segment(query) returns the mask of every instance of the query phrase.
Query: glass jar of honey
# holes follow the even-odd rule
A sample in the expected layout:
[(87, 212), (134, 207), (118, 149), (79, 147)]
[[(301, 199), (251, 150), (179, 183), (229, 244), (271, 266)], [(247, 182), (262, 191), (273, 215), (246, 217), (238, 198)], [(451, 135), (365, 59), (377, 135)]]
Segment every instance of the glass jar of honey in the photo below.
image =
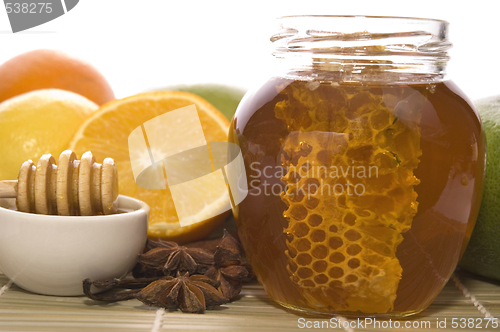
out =
[(248, 189), (247, 197), (233, 209), (240, 238), (253, 269), (270, 297), (283, 306), (309, 313), (343, 314), (353, 316), (405, 316), (421, 312), (434, 300), (453, 272), (472, 231), (480, 204), (485, 166), (485, 141), (479, 117), (463, 92), (444, 75), (450, 44), (447, 38), (448, 22), (437, 20), (389, 17), (328, 16), (287, 16), (279, 19), (280, 29), (272, 38), (278, 73), (243, 98), (232, 121), (228, 140), (239, 145), (244, 160)]

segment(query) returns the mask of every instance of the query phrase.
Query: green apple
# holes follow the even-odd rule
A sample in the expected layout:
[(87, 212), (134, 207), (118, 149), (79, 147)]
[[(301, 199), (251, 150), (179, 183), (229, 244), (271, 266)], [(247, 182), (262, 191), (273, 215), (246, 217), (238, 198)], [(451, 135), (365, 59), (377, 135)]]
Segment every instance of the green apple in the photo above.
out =
[(459, 264), (463, 268), (479, 275), (495, 279), (500, 280), (500, 164), (500, 95), (493, 97), (479, 100), (474, 103), (482, 120), (486, 136), (487, 146), (487, 152), (486, 171), (483, 197), (477, 221), (469, 243)]

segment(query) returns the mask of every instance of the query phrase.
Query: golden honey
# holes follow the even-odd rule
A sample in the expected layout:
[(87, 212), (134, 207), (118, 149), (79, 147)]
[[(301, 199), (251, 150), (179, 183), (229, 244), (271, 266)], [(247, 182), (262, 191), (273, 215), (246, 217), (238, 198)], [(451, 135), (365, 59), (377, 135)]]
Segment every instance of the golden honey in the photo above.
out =
[[(424, 77), (414, 72), (404, 75), (390, 70), (398, 66), (390, 61), (378, 62), (358, 80), (346, 78), (332, 62), (325, 64), (323, 52), (319, 62), (313, 62), (308, 70), (290, 71), (285, 75), (273, 77), (243, 100), (234, 116), (229, 139), (240, 146), (245, 163), (249, 194), (234, 210), (240, 237), (250, 262), (269, 295), (277, 302), (287, 307), (308, 312), (334, 314), (404, 316), (422, 311), (430, 304), (449, 279), (470, 236), (479, 207), (484, 174), (485, 144), (480, 120), (462, 92), (449, 80)], [(379, 74), (385, 71), (392, 72), (381, 80)], [(386, 50), (386, 46), (371, 49)]]

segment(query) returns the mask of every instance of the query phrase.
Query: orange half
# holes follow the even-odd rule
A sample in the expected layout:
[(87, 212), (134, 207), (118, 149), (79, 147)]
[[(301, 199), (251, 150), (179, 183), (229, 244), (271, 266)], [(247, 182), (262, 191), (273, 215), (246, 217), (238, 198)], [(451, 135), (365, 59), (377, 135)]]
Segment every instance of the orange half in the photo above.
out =
[[(181, 227), (175, 209), (173, 200), (169, 189), (143, 189), (136, 185), (133, 174), (128, 149), (128, 137), (134, 129), (159, 115), (190, 105), (195, 105), (200, 119), (206, 142), (227, 142), (227, 134), (230, 122), (213, 106), (202, 98), (187, 92), (162, 91), (143, 93), (121, 99), (111, 101), (105, 104), (79, 128), (70, 146), (79, 156), (90, 149), (98, 161), (108, 157), (112, 158), (117, 162), (119, 177), (119, 188), (120, 194), (129, 196), (142, 200), (151, 207), (148, 235), (151, 239), (161, 238), (183, 243), (199, 240), (205, 237), (226, 218), (229, 212), (222, 213), (212, 218), (187, 226)], [(214, 209), (216, 208), (218, 197), (214, 197)]]

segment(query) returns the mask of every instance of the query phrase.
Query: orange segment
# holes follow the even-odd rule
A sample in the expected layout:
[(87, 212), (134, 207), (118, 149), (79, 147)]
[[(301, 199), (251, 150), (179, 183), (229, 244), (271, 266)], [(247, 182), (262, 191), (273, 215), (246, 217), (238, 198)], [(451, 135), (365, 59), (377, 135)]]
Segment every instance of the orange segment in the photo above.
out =
[[(80, 127), (70, 145), (72, 150), (79, 154), (90, 150), (98, 160), (110, 157), (114, 159), (118, 168), (120, 194), (137, 198), (148, 203), (151, 209), (148, 233), (150, 238), (163, 238), (179, 242), (186, 242), (198, 240), (206, 236), (227, 217), (229, 212), (223, 213), (216, 217), (189, 226), (181, 227), (176, 214), (174, 205), (169, 189), (164, 190), (156, 189), (144, 189), (137, 186), (134, 179), (128, 149), (128, 136), (133, 130), (147, 121), (157, 116), (176, 109), (195, 104), (198, 112), (205, 137), (207, 142), (226, 142), (229, 122), (220, 112), (205, 100), (191, 93), (183, 92), (162, 91), (138, 94), (127, 98), (111, 101), (104, 105)], [(219, 204), (218, 197), (214, 197), (214, 210)], [(147, 150), (142, 158), (150, 159)]]

